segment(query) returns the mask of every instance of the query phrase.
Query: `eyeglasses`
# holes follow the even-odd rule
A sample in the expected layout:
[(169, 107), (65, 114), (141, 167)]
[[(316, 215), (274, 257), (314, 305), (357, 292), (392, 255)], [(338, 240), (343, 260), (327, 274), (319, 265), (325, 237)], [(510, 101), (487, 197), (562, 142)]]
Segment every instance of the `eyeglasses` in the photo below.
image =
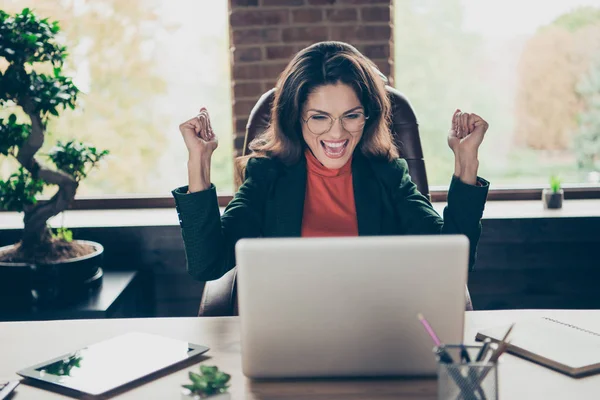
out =
[(363, 112), (353, 112), (348, 114), (335, 118), (325, 114), (315, 114), (311, 116), (306, 120), (301, 117), (301, 119), (307, 126), (310, 132), (316, 135), (321, 135), (329, 132), (332, 128), (335, 121), (339, 119), (343, 129), (351, 133), (356, 133), (361, 131), (364, 127), (368, 118)]

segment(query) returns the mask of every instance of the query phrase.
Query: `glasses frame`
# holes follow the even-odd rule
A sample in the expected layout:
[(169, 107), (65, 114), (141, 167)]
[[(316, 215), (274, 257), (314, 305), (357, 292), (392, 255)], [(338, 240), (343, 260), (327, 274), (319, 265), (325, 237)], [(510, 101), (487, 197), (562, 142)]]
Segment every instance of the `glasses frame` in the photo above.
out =
[[(356, 113), (361, 114), (365, 117), (365, 122), (361, 128), (361, 130), (353, 131), (346, 129), (343, 122), (343, 118), (348, 115), (345, 114), (336, 118), (328, 114), (314, 114), (309, 117), (305, 120), (302, 116), (300, 118), (306, 125), (308, 129), (313, 135), (320, 136), (329, 132), (333, 127), (336, 121), (338, 120), (342, 128), (348, 132), (352, 133), (356, 133), (361, 131), (365, 127), (366, 123), (369, 118), (364, 112), (360, 111), (355, 111), (348, 114), (352, 114)], [(329, 128), (325, 131), (321, 133), (316, 133), (311, 130), (308, 124), (309, 120), (315, 116), (327, 116), (331, 122)]]

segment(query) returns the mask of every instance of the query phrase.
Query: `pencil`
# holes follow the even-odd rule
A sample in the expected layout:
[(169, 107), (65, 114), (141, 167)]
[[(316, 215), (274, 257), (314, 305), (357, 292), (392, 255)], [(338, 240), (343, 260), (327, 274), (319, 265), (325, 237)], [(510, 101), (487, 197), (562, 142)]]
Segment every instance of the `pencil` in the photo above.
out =
[[(499, 344), (497, 349), (493, 352), (491, 356), (487, 362), (490, 363), (496, 363), (500, 357), (507, 349), (511, 341), (507, 341), (509, 335), (514, 327), (515, 323), (513, 323), (509, 328), (504, 336), (502, 340)], [(480, 376), (478, 382), (479, 386), (482, 383), (491, 370), (491, 367), (484, 372)]]
[(492, 354), (488, 362), (493, 362), (497, 361), (501, 354), (505, 351), (508, 344), (507, 341), (506, 343), (508, 337), (513, 329), (515, 325), (515, 323), (513, 323), (509, 328), (502, 339), (498, 345), (498, 347)]
[(433, 329), (421, 313), (420, 313), (416, 315), (420, 321), (423, 325), (430, 336), (434, 342), (437, 347), (441, 346), (441, 342), (433, 330)]

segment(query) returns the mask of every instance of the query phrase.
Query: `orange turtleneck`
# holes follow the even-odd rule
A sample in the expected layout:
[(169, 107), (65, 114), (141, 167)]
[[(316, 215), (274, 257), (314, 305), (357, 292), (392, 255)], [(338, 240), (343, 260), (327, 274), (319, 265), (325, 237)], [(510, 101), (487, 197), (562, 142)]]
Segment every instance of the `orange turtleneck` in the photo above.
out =
[(319, 162), (308, 148), (305, 153), (307, 161), (307, 182), (301, 233), (302, 237), (358, 236), (358, 228), (352, 179), (351, 158), (341, 169), (328, 169)]

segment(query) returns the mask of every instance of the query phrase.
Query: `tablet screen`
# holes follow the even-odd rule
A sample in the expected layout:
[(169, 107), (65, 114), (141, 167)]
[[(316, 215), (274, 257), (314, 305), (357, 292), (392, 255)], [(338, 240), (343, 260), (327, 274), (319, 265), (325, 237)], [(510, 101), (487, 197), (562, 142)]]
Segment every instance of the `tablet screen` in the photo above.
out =
[(42, 380), (82, 392), (95, 395), (103, 393), (131, 382), (155, 372), (189, 359), (189, 358), (207, 351), (207, 347), (195, 345), (184, 341), (144, 333), (132, 332), (97, 343), (49, 361), (18, 372), (20, 375)]

